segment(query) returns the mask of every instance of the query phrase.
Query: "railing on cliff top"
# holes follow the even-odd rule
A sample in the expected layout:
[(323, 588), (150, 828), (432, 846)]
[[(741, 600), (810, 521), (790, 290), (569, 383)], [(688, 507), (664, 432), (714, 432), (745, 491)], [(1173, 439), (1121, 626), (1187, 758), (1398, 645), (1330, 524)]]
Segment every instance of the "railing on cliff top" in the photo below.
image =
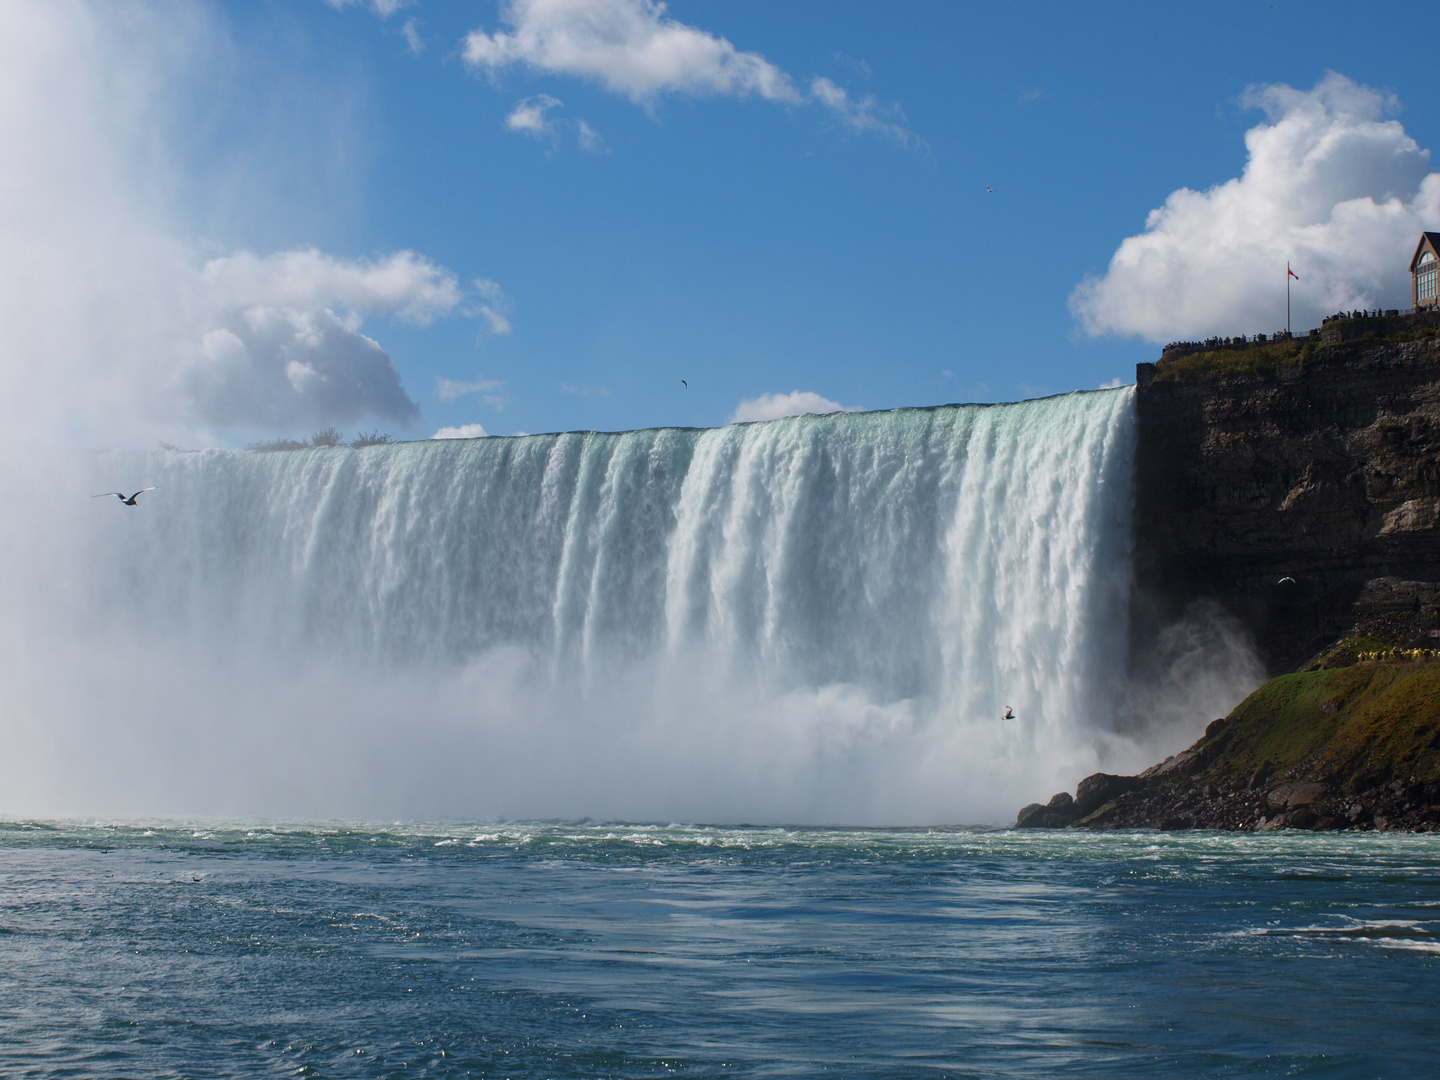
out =
[(1336, 344), (1366, 336), (1381, 330), (1391, 330), (1384, 320), (1411, 320), (1418, 314), (1435, 314), (1434, 308), (1420, 312), (1411, 309), (1367, 309), (1339, 312), (1322, 320), (1322, 326), (1300, 335), (1293, 335), (1288, 331), (1278, 331), (1270, 335), (1262, 333), (1249, 336), (1213, 337), (1198, 341), (1178, 341), (1167, 344), (1162, 351), (1160, 361), (1173, 360), (1196, 352), (1224, 350), (1243, 350), (1258, 346), (1305, 338), (1314, 339), (1325, 345)]

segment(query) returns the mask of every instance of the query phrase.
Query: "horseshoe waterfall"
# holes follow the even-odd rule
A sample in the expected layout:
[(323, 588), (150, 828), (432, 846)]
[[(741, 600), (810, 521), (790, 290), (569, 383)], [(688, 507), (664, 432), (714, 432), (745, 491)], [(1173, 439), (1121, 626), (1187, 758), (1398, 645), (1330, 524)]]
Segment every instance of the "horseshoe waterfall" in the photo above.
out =
[[(5, 577), (4, 784), (21, 805), (92, 812), (861, 823), (1003, 821), (1025, 797), (1102, 760), (1124, 692), (1135, 432), (1129, 388), (1011, 404), (801, 417), (713, 429), (561, 434), (292, 451), (113, 452), (36, 456), (4, 531), (25, 569)], [(156, 486), (132, 508), (88, 495), (131, 483)]]

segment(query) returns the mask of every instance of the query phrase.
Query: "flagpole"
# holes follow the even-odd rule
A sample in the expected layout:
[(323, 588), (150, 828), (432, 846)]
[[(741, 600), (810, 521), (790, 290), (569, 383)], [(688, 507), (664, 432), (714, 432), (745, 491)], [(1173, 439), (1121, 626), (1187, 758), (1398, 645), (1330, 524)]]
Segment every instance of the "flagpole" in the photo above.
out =
[(1287, 259), (1287, 274), (1286, 278), (1287, 292), (1287, 338), (1291, 337), (1291, 321), (1290, 298), (1290, 279), (1293, 273)]

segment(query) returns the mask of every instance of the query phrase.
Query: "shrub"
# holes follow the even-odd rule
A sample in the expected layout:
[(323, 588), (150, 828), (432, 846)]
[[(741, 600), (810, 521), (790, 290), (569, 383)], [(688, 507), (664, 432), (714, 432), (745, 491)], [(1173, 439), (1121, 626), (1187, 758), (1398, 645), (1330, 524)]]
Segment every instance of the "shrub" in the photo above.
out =
[(392, 440), (392, 436), (388, 433), (368, 432), (357, 432), (355, 439), (349, 445), (356, 448), (376, 445), (389, 444)]

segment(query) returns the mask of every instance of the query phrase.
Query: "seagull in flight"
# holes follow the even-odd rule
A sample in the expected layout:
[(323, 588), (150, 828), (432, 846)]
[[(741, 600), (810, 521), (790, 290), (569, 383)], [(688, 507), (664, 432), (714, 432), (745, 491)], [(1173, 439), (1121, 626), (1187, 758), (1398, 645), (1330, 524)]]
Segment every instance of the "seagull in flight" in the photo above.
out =
[(1005, 715), (1001, 719), (1008, 720), (1016, 719), (1015, 715), (1013, 711), (1013, 706), (1007, 706)]
[(986, 187), (986, 192), (989, 193), (994, 193), (994, 189), (988, 185)]
[(685, 379), (681, 379), (682, 385), (683, 386), (687, 389), (688, 389), (688, 383)]
[(1286, 575), (1277, 581), (1277, 585), (1283, 585), (1288, 584), (1292, 585), (1296, 584), (1296, 580), (1291, 576)]
[(128, 496), (121, 492), (116, 492), (100, 493), (91, 497), (104, 497), (108, 495), (113, 495), (120, 499), (120, 501), (126, 505), (133, 506), (137, 505), (136, 501), (138, 495), (151, 490), (155, 490), (155, 486), (151, 486), (139, 490)]

